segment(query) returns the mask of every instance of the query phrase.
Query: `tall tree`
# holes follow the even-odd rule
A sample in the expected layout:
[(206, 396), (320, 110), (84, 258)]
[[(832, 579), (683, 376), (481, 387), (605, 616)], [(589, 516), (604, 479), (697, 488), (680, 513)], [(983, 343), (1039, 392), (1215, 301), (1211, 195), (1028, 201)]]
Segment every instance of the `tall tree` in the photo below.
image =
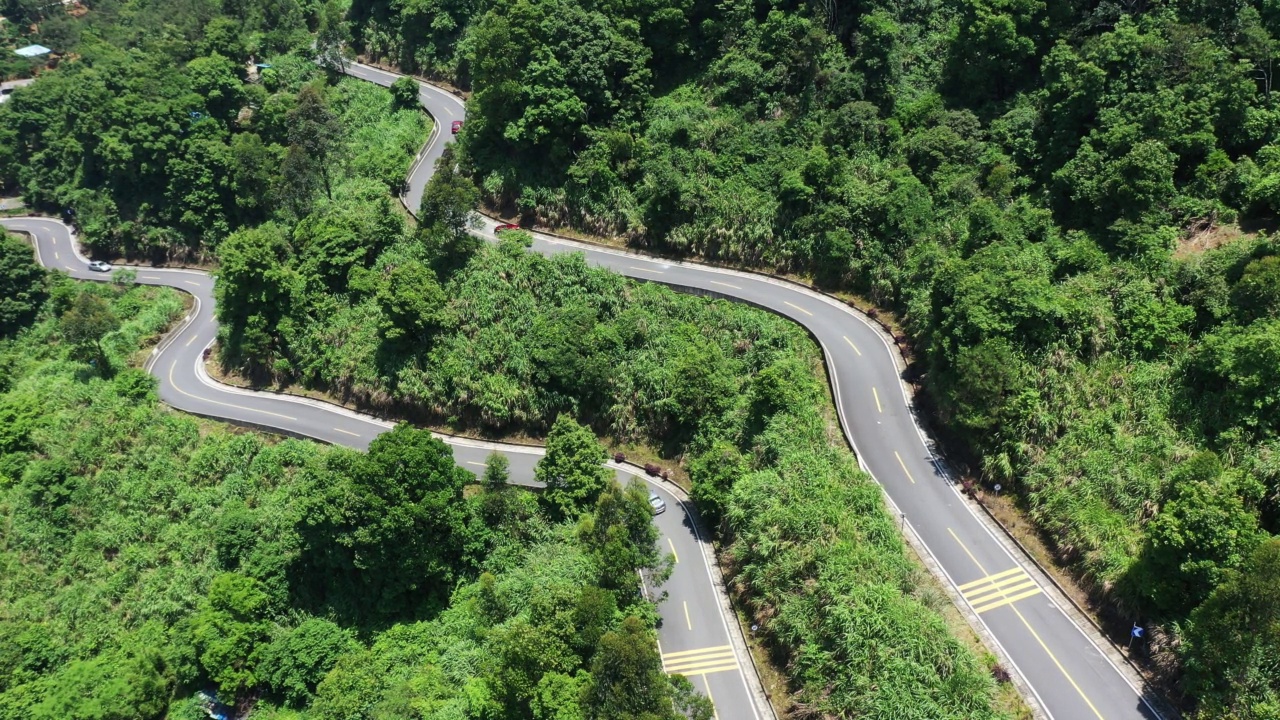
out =
[(108, 303), (97, 295), (87, 290), (79, 293), (68, 310), (62, 315), (61, 324), (64, 337), (79, 349), (90, 351), (103, 372), (109, 372), (108, 360), (100, 341), (107, 335), (120, 327), (120, 320), (112, 311)]
[(464, 527), (462, 492), (472, 475), (454, 464), (451, 449), (428, 432), (402, 424), (372, 441), (368, 453), (350, 462), (345, 459), (326, 476), (303, 510), (298, 528), (306, 546), (300, 560), (301, 581), (310, 601), (356, 617), (385, 617), (411, 611), (426, 602), (446, 599), (456, 576)]
[(28, 244), (6, 234), (0, 237), (0, 337), (11, 336), (32, 321), (47, 295), (46, 284), (46, 273), (35, 260), (32, 247)]
[(299, 93), (296, 105), (288, 114), (290, 150), (290, 156), (296, 154), (294, 161), (299, 167), (294, 171), (302, 178), (313, 174), (321, 179), (327, 198), (332, 200), (332, 163), (340, 159), (342, 127), (337, 116), (314, 85), (307, 85)]
[(579, 424), (567, 413), (561, 413), (556, 419), (546, 439), (546, 454), (535, 467), (535, 479), (546, 486), (541, 499), (550, 512), (559, 517), (574, 517), (593, 505), (612, 479), (614, 473), (602, 465), (608, 456), (590, 429)]

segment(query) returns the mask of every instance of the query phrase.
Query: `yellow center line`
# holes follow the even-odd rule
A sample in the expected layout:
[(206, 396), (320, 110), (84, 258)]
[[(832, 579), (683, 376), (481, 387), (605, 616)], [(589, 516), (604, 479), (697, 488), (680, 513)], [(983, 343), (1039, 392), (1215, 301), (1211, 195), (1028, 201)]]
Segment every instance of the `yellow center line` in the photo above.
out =
[(345, 430), (341, 428), (334, 427), (333, 429), (338, 432), (346, 434), (352, 436), (357, 437), (361, 434)]
[(908, 478), (914, 485), (916, 482), (905, 465), (905, 464), (898, 452), (895, 449), (894, 453), (901, 467)]
[(687, 605), (687, 601), (682, 601), (683, 603), (684, 612), (686, 619), (687, 629), (692, 630), (691, 620)]
[(205, 402), (222, 406), (279, 417), (287, 420), (296, 421), (296, 418), (268, 411), (251, 408), (200, 397), (192, 394), (184, 390), (175, 383), (173, 379), (173, 373), (177, 363), (176, 359), (169, 370), (168, 378), (171, 386), (180, 393), (188, 397)]
[(151, 275), (143, 275), (138, 277), (141, 279), (152, 280), (157, 280), (161, 279), (157, 276)]
[(197, 334), (193, 334), (189, 340), (183, 345), (185, 346), (189, 346), (196, 340), (198, 336)]
[(784, 301), (784, 305), (785, 304), (812, 317), (813, 313), (801, 307), (789, 302)]
[(741, 290), (742, 289), (738, 286), (726, 283), (715, 281), (708, 281), (712, 284), (718, 285), (730, 288), (735, 289)]
[[(1031, 625), (1015, 606), (1009, 605), (1028, 631), (1042, 648), (1058, 669), (1076, 691), (1099, 720), (1106, 720), (1058, 660)], [(984, 575), (988, 574), (985, 569), (963, 542), (958, 537), (952, 529), (948, 527), (947, 530)]]
[(466, 461), (466, 464), (474, 465), (476, 466), (487, 467), (486, 463), (482, 463), (471, 461)]
[(713, 720), (719, 720), (718, 713), (715, 708), (715, 702), (711, 690), (709, 680), (705, 674), (703, 676), (708, 699), (711, 703), (713, 708)]
[(197, 286), (201, 285), (197, 282), (189, 280), (184, 280), (185, 283), (191, 285), (199, 287)]
[(882, 413), (883, 412), (876, 388), (873, 385), (872, 388), (873, 394), (878, 412)]
[(55, 259), (60, 259), (60, 257), (59, 253), (55, 251)]
[(678, 559), (678, 555), (674, 546), (672, 539), (668, 536), (668, 541), (671, 551), (677, 565), (679, 561)]
[(855, 344), (847, 336), (843, 336), (846, 341), (855, 352), (859, 356), (863, 355), (862, 354)]
[(642, 272), (646, 272), (656, 274), (665, 274), (661, 271), (645, 268), (633, 266), (630, 266), (629, 270), (630, 269)]

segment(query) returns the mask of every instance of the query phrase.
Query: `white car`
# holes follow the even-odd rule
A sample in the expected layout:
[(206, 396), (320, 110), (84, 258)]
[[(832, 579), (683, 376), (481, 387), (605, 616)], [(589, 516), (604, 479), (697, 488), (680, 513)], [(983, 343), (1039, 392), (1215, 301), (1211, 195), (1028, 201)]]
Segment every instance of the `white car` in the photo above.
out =
[(103, 261), (92, 261), (88, 263), (88, 269), (97, 272), (108, 272), (112, 270), (112, 265)]
[(649, 498), (649, 502), (654, 515), (659, 514), (666, 510), (666, 506), (665, 502), (657, 493), (651, 492)]

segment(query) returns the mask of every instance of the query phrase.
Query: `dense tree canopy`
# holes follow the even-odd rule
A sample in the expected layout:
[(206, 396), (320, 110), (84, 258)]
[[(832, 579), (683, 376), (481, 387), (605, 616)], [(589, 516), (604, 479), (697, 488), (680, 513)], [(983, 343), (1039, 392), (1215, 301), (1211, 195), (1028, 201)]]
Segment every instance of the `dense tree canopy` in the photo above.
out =
[[(627, 718), (634, 707), (654, 720), (680, 720), (675, 707), (693, 707), (706, 720), (711, 711), (680, 678), (668, 679), (657, 654), (651, 605), (635, 590), (637, 572), (658, 566), (657, 540), (645, 494), (612, 485), (570, 522), (559, 523), (541, 513), (533, 494), (492, 480), (464, 496), (463, 484), (475, 481), (431, 433), (402, 425), (376, 438), (367, 454), (294, 440), (282, 441), (161, 410), (148, 375), (133, 368), (103, 380), (56, 338), (67, 330), (49, 307), (36, 323), (0, 347), (0, 367), (13, 369), (0, 393), (0, 524), (9, 529), (0, 548), (0, 719), (149, 720), (203, 717), (197, 691), (216, 691), (220, 700), (265, 717), (370, 719), (394, 717)], [(101, 340), (103, 351), (117, 367), (184, 312), (177, 292), (147, 287), (98, 286), (90, 295), (121, 323)], [(48, 305), (87, 296), (66, 279), (57, 279)]]

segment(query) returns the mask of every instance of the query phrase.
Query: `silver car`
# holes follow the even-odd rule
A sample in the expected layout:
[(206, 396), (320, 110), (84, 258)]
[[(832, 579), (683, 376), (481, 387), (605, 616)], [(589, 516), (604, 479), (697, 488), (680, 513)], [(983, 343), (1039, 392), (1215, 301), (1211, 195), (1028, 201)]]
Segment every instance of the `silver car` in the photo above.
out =
[(112, 265), (103, 261), (92, 261), (88, 263), (88, 269), (97, 272), (108, 272), (112, 270)]
[(649, 498), (649, 502), (654, 515), (662, 513), (666, 510), (665, 501), (655, 492), (651, 492)]

